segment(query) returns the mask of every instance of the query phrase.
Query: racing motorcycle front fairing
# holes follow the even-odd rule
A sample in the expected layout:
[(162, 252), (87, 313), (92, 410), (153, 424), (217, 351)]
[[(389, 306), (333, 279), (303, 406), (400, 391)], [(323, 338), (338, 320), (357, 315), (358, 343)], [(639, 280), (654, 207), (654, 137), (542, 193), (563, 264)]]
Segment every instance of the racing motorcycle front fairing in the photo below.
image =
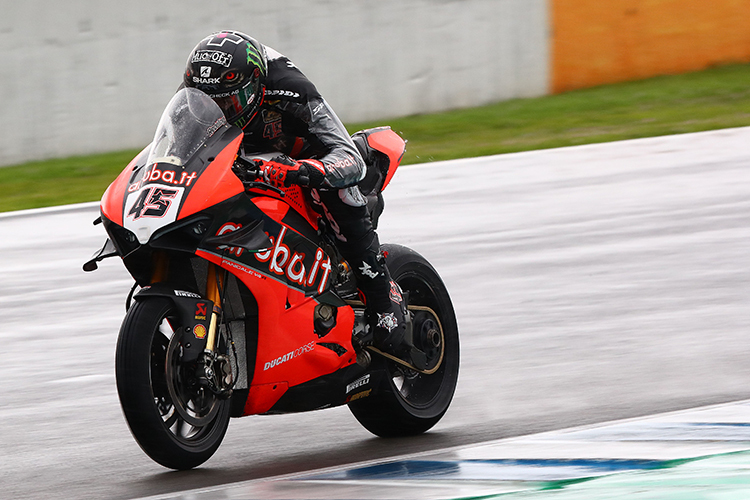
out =
[(206, 95), (195, 89), (183, 89), (173, 97), (163, 114), (152, 143), (131, 162), (105, 192), (101, 204), (102, 218), (108, 233), (128, 269), (141, 287), (151, 280), (150, 257), (141, 254), (161, 248), (192, 253), (210, 228), (212, 219), (244, 193), (244, 186), (230, 168), (243, 137), (241, 130), (228, 124), (221, 111)]

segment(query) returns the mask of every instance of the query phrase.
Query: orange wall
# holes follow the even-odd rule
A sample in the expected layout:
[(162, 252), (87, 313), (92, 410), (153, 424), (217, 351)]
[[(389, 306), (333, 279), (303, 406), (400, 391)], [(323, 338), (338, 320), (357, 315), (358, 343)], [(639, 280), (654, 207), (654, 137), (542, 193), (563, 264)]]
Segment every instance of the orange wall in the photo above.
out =
[(607, 83), (643, 78), (660, 74), (671, 74), (702, 69), (714, 64), (750, 61), (750, 0), (550, 0), (552, 29), (551, 38), (552, 91), (557, 92)]

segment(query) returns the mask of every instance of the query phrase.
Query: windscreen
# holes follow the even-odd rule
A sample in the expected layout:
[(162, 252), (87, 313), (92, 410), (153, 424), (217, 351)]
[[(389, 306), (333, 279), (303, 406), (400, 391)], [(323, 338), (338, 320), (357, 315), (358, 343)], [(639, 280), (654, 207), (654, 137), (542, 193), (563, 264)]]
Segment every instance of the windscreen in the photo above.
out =
[(207, 95), (201, 91), (194, 88), (184, 88), (175, 94), (163, 113), (156, 131), (152, 148), (147, 161), (147, 166), (156, 163), (167, 163), (182, 166), (219, 130), (227, 125), (227, 121), (218, 105)]

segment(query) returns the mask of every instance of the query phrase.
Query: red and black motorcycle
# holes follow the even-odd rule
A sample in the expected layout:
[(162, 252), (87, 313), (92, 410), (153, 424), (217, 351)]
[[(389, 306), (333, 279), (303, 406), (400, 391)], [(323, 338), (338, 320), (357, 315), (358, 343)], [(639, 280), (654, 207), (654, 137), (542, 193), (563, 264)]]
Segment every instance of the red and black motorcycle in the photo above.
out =
[[(452, 399), (459, 371), (458, 329), (449, 294), (434, 268), (419, 254), (401, 245), (382, 245), (389, 272), (401, 287), (409, 310), (407, 339), (420, 361), (403, 361), (371, 346), (371, 326), (352, 271), (336, 249), (332, 232), (310, 202), (310, 192), (295, 186), (279, 189), (238, 168), (238, 152), (244, 132), (227, 123), (219, 107), (205, 94), (189, 87), (175, 94), (163, 114), (153, 142), (128, 165), (102, 196), (100, 219), (109, 236), (105, 245), (83, 268), (90, 272), (105, 257), (119, 256), (135, 281), (117, 343), (116, 381), (123, 412), (136, 441), (151, 458), (166, 467), (180, 469), (194, 468), (212, 457), (224, 437), (230, 417), (308, 411), (346, 404), (362, 425), (377, 436), (407, 436), (425, 432), (441, 419)], [(380, 193), (390, 180), (404, 153), (404, 141), (387, 127), (362, 131), (352, 136), (368, 164), (368, 174), (360, 187), (368, 197), (374, 220), (383, 206)]]

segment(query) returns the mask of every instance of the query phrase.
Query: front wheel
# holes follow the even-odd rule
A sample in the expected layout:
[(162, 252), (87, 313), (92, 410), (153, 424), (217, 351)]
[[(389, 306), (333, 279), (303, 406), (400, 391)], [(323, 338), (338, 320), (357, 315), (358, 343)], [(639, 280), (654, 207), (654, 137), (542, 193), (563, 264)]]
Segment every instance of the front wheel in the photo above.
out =
[(166, 467), (181, 470), (193, 468), (208, 460), (218, 448), (226, 432), (230, 416), (229, 401), (218, 397), (205, 387), (196, 383), (194, 365), (180, 363), (180, 335), (175, 334), (183, 327), (172, 301), (163, 297), (149, 297), (138, 301), (130, 308), (121, 328), (116, 351), (116, 374), (118, 393), (123, 411), (132, 433), (139, 445), (153, 460)]
[[(377, 357), (373, 359), (373, 370), (380, 370), (386, 375), (381, 385), (369, 396), (349, 403), (350, 410), (360, 423), (373, 434), (383, 437), (395, 437), (416, 435), (425, 432), (436, 424), (446, 412), (452, 399), (458, 379), (459, 357), (458, 329), (454, 311), (449, 295), (440, 277), (426, 259), (409, 248), (397, 245), (383, 245), (382, 249), (386, 255), (386, 263), (392, 278), (398, 283), (408, 300), (413, 317), (413, 342), (430, 356), (437, 356), (442, 350), (442, 358), (436, 372), (429, 374), (416, 372), (385, 358)], [(443, 335), (437, 341), (435, 334), (441, 327)], [(444, 343), (444, 349), (438, 349), (440, 341)]]

